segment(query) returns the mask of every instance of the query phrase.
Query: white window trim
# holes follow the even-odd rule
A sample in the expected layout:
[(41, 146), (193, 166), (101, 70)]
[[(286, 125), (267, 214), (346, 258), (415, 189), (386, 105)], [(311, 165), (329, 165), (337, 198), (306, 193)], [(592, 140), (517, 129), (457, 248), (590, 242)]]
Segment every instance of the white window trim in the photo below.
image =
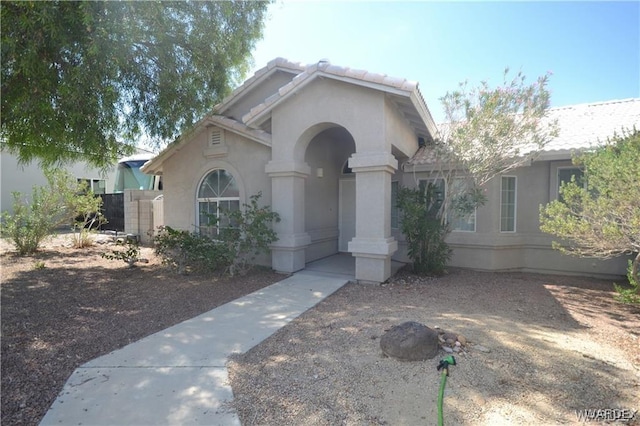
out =
[[(500, 233), (517, 233), (517, 214), (518, 196), (517, 183), (518, 181), (517, 176), (511, 175), (501, 175), (500, 184), (500, 206), (499, 225)], [(515, 183), (514, 186), (514, 196), (513, 219), (513, 231), (502, 231), (502, 215), (503, 197), (502, 178), (513, 178)]]
[[(216, 167), (218, 168), (211, 169), (204, 174), (200, 180), (196, 189), (195, 204), (195, 226), (198, 233), (202, 225), (200, 223), (200, 212), (199, 208), (201, 203), (208, 202), (206, 203), (215, 202), (218, 204), (217, 214), (219, 219), (220, 208), (219, 210), (219, 203), (226, 201), (238, 201), (239, 208), (242, 208), (241, 201), (240, 203), (241, 197), (240, 196), (236, 197), (206, 197), (202, 198), (198, 197), (199, 192), (202, 185), (206, 178), (212, 173), (218, 170), (223, 170), (229, 173), (234, 179), (237, 185), (239, 185), (236, 175), (229, 170), (223, 167)], [(241, 195), (239, 187), (239, 194)]]

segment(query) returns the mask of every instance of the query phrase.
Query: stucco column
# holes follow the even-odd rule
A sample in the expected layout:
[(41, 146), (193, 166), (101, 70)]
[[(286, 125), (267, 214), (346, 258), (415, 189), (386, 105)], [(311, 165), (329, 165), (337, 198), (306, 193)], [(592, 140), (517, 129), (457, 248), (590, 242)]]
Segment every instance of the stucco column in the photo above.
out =
[(274, 229), (277, 233), (279, 240), (271, 245), (272, 259), (272, 266), (275, 271), (290, 273), (303, 269), (305, 265), (305, 250), (311, 241), (310, 236), (305, 231), (305, 180), (310, 174), (310, 167), (305, 162), (285, 161), (270, 161), (264, 169), (271, 179), (272, 185), (272, 210), (280, 215), (281, 221), (274, 224)]
[(391, 178), (398, 166), (397, 161), (394, 156), (386, 152), (365, 152), (353, 154), (349, 160), (349, 166), (356, 175), (356, 235), (348, 245), (348, 249), (356, 259), (356, 278), (359, 282), (372, 283), (382, 283), (391, 276), (391, 256), (397, 249), (397, 241), (391, 236), (390, 227), (391, 203)]

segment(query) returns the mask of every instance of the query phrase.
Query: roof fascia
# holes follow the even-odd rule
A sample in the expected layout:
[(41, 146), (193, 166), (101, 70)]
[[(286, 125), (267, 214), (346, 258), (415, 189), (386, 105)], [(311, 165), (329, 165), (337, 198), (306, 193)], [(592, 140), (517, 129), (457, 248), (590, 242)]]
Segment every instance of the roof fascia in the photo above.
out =
[(264, 67), (255, 72), (253, 76), (248, 79), (220, 102), (219, 104), (215, 105), (213, 109), (217, 114), (221, 114), (235, 104), (242, 98), (244, 94), (250, 91), (255, 87), (259, 86), (261, 83), (269, 78), (278, 71), (286, 72), (291, 74), (298, 75), (304, 71), (304, 66), (290, 62), (282, 58), (276, 58)]
[(278, 105), (318, 78), (326, 78), (351, 84), (399, 96), (410, 98), (414, 106), (427, 125), (430, 131), (436, 129), (434, 121), (425, 119), (430, 115), (423, 100), (419, 108), (418, 96), (415, 95), (415, 89), (411, 91), (405, 90), (374, 82), (362, 80), (346, 76), (341, 76), (321, 71), (316, 71), (307, 76), (299, 83), (290, 89), (282, 93), (285, 86), (277, 93), (273, 95), (273, 99), (267, 98), (263, 104), (268, 104), (262, 110), (252, 116), (251, 112), (244, 116), (243, 120), (247, 125), (254, 126), (258, 126), (268, 119), (272, 110)]

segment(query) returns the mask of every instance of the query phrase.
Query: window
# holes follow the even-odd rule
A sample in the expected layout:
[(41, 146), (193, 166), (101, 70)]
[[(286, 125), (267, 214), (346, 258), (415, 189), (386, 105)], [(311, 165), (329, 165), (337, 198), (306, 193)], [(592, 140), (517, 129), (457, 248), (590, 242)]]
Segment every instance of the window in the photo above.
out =
[(219, 229), (230, 225), (225, 213), (239, 210), (239, 190), (234, 177), (228, 172), (222, 169), (218, 169), (209, 173), (202, 182), (199, 188), (197, 199), (197, 225), (200, 232), (212, 236), (218, 235)]
[(501, 179), (501, 212), (500, 217), (501, 221), (500, 228), (500, 232), (515, 232), (516, 226), (516, 177), (512, 176), (503, 176)]
[(77, 178), (78, 183), (86, 183), (86, 189), (91, 191), (95, 194), (106, 194), (106, 181), (102, 179)]
[(397, 201), (398, 194), (399, 188), (399, 182), (395, 181), (391, 183), (391, 228), (395, 229), (399, 228), (399, 209)]
[(576, 183), (580, 186), (586, 186), (586, 181), (584, 178), (584, 172), (581, 168), (573, 167), (561, 167), (557, 169), (557, 188), (558, 199), (562, 200), (560, 193), (560, 187), (563, 185), (561, 184), (571, 182), (574, 178)]
[(443, 204), (445, 199), (445, 195), (446, 187), (444, 179), (430, 179), (428, 180), (419, 180), (419, 187), (421, 191), (431, 191), (431, 196), (427, 198), (427, 202), (431, 204), (428, 207), (428, 214), (434, 217), (438, 214)]
[(454, 178), (452, 181), (452, 189), (449, 193), (456, 194), (457, 201), (462, 202), (459, 204), (464, 204), (464, 211), (468, 213), (461, 215), (455, 215), (452, 207), (452, 214), (449, 220), (452, 231), (472, 232), (476, 231), (476, 209), (474, 206), (473, 211), (469, 212), (469, 208), (464, 201), (469, 201), (470, 197), (468, 196), (467, 185), (467, 181), (462, 178)]

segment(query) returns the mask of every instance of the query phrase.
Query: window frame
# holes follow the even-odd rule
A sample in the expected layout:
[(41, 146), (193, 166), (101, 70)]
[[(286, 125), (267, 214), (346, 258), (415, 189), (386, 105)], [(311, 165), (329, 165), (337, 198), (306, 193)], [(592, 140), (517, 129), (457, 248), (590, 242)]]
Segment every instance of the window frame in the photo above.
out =
[[(500, 233), (517, 233), (517, 209), (518, 197), (517, 184), (518, 180), (516, 175), (501, 175), (500, 196), (500, 206), (499, 225)], [(503, 180), (504, 178), (514, 179), (513, 200), (513, 230), (503, 230), (503, 212), (504, 198), (503, 200), (504, 192)]]
[[(473, 233), (477, 232), (477, 206), (475, 206), (473, 212), (464, 217), (473, 217), (473, 229), (462, 229), (454, 227), (455, 223), (463, 220), (463, 217), (458, 217), (454, 220), (451, 220), (451, 218), (447, 218), (447, 222), (450, 224), (452, 232), (460, 232)], [(463, 181), (466, 179), (463, 177), (454, 177), (451, 181)], [(446, 191), (445, 193), (445, 200), (446, 198)]]
[[(196, 223), (195, 227), (197, 232), (206, 234), (214, 237), (220, 234), (220, 229), (228, 227), (228, 224), (220, 226), (220, 205), (225, 202), (229, 206), (231, 202), (235, 202), (237, 209), (240, 210), (240, 190), (238, 182), (233, 173), (230, 170), (220, 167), (210, 170), (204, 174), (197, 187), (195, 200), (196, 208), (195, 216)], [(229, 197), (220, 196), (214, 197), (200, 197), (201, 190), (203, 185), (211, 174), (221, 171), (227, 173), (231, 178), (219, 195), (224, 195), (232, 182), (239, 196)], [(200, 206), (206, 202), (208, 212), (210, 204), (215, 204), (215, 216), (217, 219), (217, 224), (214, 226), (208, 224), (204, 225), (201, 222), (201, 217), (204, 210)]]

